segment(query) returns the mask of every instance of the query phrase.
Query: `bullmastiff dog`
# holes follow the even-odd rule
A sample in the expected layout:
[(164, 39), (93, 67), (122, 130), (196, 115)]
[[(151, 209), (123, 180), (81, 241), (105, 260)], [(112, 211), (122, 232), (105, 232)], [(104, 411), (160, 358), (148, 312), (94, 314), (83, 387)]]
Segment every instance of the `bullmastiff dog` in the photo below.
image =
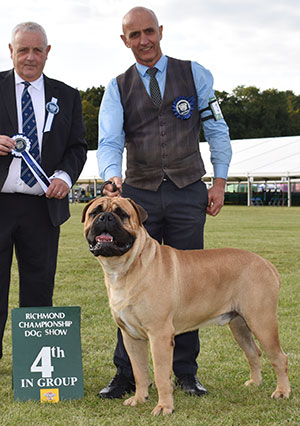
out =
[(136, 394), (123, 402), (130, 406), (147, 401), (149, 384), (147, 339), (149, 339), (153, 363), (155, 383), (158, 391), (158, 402), (152, 413), (156, 415), (173, 413), (174, 409), (173, 401), (172, 366), (174, 336), (213, 323), (221, 325), (229, 324), (233, 336), (244, 352), (250, 367), (250, 378), (244, 385), (260, 384), (262, 379), (260, 361), (261, 351), (255, 343), (253, 335), (257, 338), (273, 365), (277, 378), (277, 386), (271, 397), (276, 399), (290, 396), (287, 355), (281, 350), (278, 333), (277, 308), (280, 283), (279, 276), (274, 266), (267, 260), (251, 252), (231, 248), (200, 250), (178, 250), (165, 245), (161, 245), (149, 235), (143, 225), (147, 217), (145, 210), (127, 198), (114, 198), (102, 197), (94, 200), (87, 204), (83, 211), (84, 232), (91, 251), (97, 258), (103, 268), (111, 312), (116, 323), (121, 329), (125, 346), (131, 361), (136, 384)]

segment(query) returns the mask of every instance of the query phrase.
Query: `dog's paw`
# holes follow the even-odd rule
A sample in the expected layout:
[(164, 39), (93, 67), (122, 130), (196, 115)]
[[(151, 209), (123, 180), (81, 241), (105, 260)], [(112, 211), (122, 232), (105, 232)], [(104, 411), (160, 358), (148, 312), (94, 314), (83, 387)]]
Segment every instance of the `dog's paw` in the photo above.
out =
[(123, 404), (127, 406), (136, 406), (138, 402), (136, 398), (135, 397), (134, 395), (133, 397), (131, 397), (125, 400)]
[(261, 380), (259, 381), (255, 381), (252, 379), (250, 379), (243, 384), (246, 386), (254, 385), (259, 386), (261, 382)]
[(127, 406), (135, 406), (139, 403), (143, 403), (147, 402), (149, 398), (147, 394), (145, 397), (139, 397), (136, 395), (133, 396), (125, 400), (123, 404)]
[(281, 388), (281, 390), (277, 388), (273, 393), (271, 396), (271, 398), (276, 399), (289, 398), (290, 393), (290, 389), (282, 390)]
[(161, 414), (166, 415), (168, 415), (174, 413), (174, 407), (172, 406), (168, 406), (160, 404), (156, 404), (158, 405), (153, 409), (152, 414), (152, 415), (157, 416)]

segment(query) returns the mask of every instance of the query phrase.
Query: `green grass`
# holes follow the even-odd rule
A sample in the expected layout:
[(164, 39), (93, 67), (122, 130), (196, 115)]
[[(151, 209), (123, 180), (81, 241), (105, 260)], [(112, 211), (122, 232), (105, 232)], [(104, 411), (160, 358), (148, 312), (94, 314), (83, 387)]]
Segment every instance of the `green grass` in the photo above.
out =
[[(116, 340), (116, 327), (111, 318), (101, 269), (96, 259), (90, 254), (82, 232), (83, 226), (80, 221), (83, 204), (71, 206), (72, 218), (62, 226), (54, 302), (55, 306), (70, 305), (80, 305), (82, 309), (82, 343), (85, 397), (81, 400), (69, 401), (51, 405), (32, 401), (14, 403), (12, 387), (11, 323), (9, 318), (4, 338), (4, 356), (0, 362), (0, 425), (49, 425), (53, 426), (128, 425), (133, 426), (162, 425), (300, 425), (300, 372), (299, 337), (300, 271), (300, 209), (280, 207), (241, 207), (225, 206), (217, 218), (208, 217), (206, 227), (206, 247), (238, 247), (257, 252), (274, 263), (281, 274), (282, 282), (278, 312), (282, 347), (289, 355), (289, 373), (292, 389), (290, 400), (273, 401), (270, 397), (275, 388), (276, 383), (273, 370), (264, 353), (262, 358), (263, 382), (260, 387), (243, 387), (249, 375), (248, 365), (241, 351), (233, 340), (228, 327), (211, 327), (200, 330), (201, 350), (199, 357), (199, 378), (209, 391), (208, 396), (201, 398), (185, 396), (178, 388), (174, 391), (175, 412), (172, 416), (155, 418), (150, 415), (158, 399), (155, 387), (150, 388), (150, 401), (135, 408), (123, 406), (120, 400), (112, 401), (98, 400), (97, 393), (112, 377), (116, 371), (111, 360)], [(18, 307), (18, 291), (16, 266), (14, 264), (10, 297), (10, 308)]]

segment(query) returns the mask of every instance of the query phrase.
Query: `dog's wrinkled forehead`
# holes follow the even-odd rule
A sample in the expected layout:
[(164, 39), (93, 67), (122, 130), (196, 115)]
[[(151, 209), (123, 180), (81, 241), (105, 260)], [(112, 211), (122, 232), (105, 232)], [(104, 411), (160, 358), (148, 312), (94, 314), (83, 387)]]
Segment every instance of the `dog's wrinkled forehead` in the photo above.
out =
[(100, 212), (112, 212), (113, 210), (113, 206), (112, 199), (111, 199), (107, 197), (100, 197), (102, 198), (97, 198), (91, 205), (88, 210), (89, 215), (92, 211), (96, 210)]
[(116, 198), (104, 197), (100, 197), (102, 198), (97, 198), (88, 204), (83, 211), (82, 222), (87, 222), (90, 218), (95, 216), (104, 212), (110, 212), (115, 214), (120, 217), (126, 217), (139, 225), (140, 225), (145, 221), (147, 217), (147, 213), (139, 206), (134, 203), (131, 199), (115, 197)]
[(121, 199), (105, 197), (101, 197), (100, 199), (96, 199), (94, 203), (90, 206), (88, 210), (89, 215), (92, 211), (95, 215), (95, 213), (108, 212), (117, 213), (117, 214), (123, 211), (128, 214), (132, 212), (132, 208), (131, 203), (130, 203), (125, 199)]

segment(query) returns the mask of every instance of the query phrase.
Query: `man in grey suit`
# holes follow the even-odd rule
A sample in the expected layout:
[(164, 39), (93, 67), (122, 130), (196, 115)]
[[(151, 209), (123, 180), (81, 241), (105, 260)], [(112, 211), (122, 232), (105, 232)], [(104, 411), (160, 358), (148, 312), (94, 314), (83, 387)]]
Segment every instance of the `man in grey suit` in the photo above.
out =
[[(8, 299), (13, 248), (15, 250), (19, 271), (19, 291), (21, 307), (36, 306), (51, 306), (54, 286), (60, 225), (70, 217), (68, 198), (69, 190), (78, 178), (86, 160), (87, 148), (80, 96), (78, 91), (59, 81), (48, 78), (42, 73), (51, 47), (48, 43), (46, 33), (40, 25), (32, 22), (18, 24), (14, 29), (9, 47), (14, 69), (0, 73), (0, 235), (0, 359), (2, 355), (2, 340), (8, 313)], [(20, 135), (26, 149), (21, 154), (15, 146)], [(37, 152), (30, 151), (34, 147)]]

